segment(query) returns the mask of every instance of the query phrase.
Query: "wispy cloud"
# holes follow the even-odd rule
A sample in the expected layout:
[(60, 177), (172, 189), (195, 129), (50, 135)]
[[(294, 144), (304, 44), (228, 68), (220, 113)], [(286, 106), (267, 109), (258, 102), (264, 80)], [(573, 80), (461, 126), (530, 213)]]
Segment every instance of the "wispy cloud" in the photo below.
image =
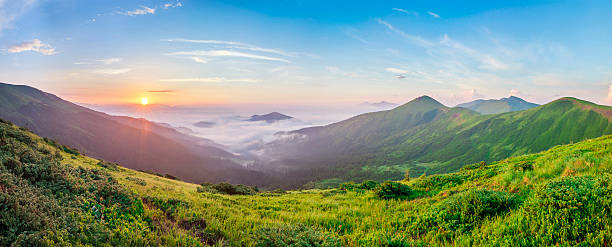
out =
[(393, 10), (407, 14), (417, 16), (419, 15), (418, 12), (414, 11), (407, 10), (399, 8), (392, 8), (392, 10)]
[(193, 51), (181, 51), (164, 54), (170, 56), (184, 56), (182, 55), (191, 56), (217, 57), (235, 57), (252, 59), (272, 61), (276, 61), (281, 62), (290, 63), (288, 60), (281, 58), (267, 56), (254, 54), (250, 53), (241, 52), (226, 50), (197, 50)]
[(155, 14), (158, 8), (165, 10), (172, 8), (183, 7), (182, 2), (178, 1), (174, 3), (168, 3), (158, 6), (149, 7), (147, 6), (141, 6), (140, 8), (128, 11), (121, 11), (117, 13), (130, 16), (146, 15), (151, 14)]
[(429, 11), (427, 13), (433, 17), (435, 18), (439, 18), (441, 17), (437, 14), (433, 12)]
[(328, 71), (328, 72), (336, 74), (347, 77), (358, 77), (358, 74), (354, 72), (351, 72), (343, 70), (338, 67), (334, 66), (328, 66), (324, 68)]
[(402, 69), (390, 67), (391, 68), (386, 68), (385, 70), (392, 73), (401, 74), (405, 74), (409, 72), (407, 71)]
[(107, 65), (108, 65), (122, 61), (122, 58), (108, 58), (104, 59), (98, 59), (95, 61), (103, 63)]
[(118, 69), (95, 69), (91, 71), (92, 73), (106, 75), (117, 75), (127, 73), (133, 70), (130, 68), (120, 68)]
[(19, 53), (27, 51), (30, 51), (37, 52), (44, 55), (52, 55), (56, 54), (55, 48), (48, 44), (46, 44), (42, 43), (39, 39), (33, 39), (35, 40), (23, 42), (12, 46), (8, 48), (8, 52), (11, 53)]
[(146, 92), (150, 93), (171, 93), (175, 91), (173, 90), (150, 90)]
[(261, 82), (261, 80), (247, 78), (233, 79), (228, 79), (221, 77), (203, 77), (199, 78), (181, 78), (161, 79), (158, 81), (163, 82), (201, 82), (212, 83), (231, 82), (243, 82), (252, 83)]
[(395, 28), (394, 26), (387, 22), (381, 19), (377, 19), (377, 22), (385, 26), (390, 30), (400, 35), (405, 38), (410, 40), (416, 44), (422, 46), (430, 46), (433, 44), (432, 43), (418, 36), (408, 34), (399, 29)]
[(197, 63), (207, 63), (208, 61), (199, 57), (190, 57), (191, 60)]
[(132, 11), (119, 12), (121, 13), (129, 16), (144, 15), (151, 14), (155, 14), (156, 10), (156, 9), (154, 6), (153, 8), (145, 6), (143, 6), (139, 9), (131, 10)]
[(177, 3), (167, 3), (162, 6), (163, 9), (174, 8), (178, 7), (182, 7), (182, 3), (179, 1), (175, 2)]
[(440, 41), (440, 44), (450, 47), (472, 58), (477, 60), (481, 64), (480, 68), (484, 69), (493, 70), (505, 70), (510, 69), (509, 65), (489, 55), (468, 47), (457, 41), (452, 40), (446, 33)]
[(278, 49), (265, 48), (249, 44), (238, 42), (231, 41), (211, 40), (203, 40), (185, 39), (180, 38), (176, 39), (166, 39), (162, 41), (173, 42), (192, 43), (201, 44), (205, 44), (222, 45), (229, 49), (240, 49), (253, 51), (269, 53), (290, 57), (295, 56), (292, 54), (290, 54), (282, 50)]
[(35, 0), (26, 0), (22, 1), (10, 0), (0, 0), (0, 33), (4, 29), (12, 27), (13, 22), (36, 4), (38, 2)]

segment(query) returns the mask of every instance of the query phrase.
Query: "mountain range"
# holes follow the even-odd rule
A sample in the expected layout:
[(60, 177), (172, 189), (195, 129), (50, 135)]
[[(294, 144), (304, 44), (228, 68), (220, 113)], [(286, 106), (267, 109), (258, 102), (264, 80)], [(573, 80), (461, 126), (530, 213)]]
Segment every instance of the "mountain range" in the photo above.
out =
[(86, 108), (61, 99), (56, 96), (28, 86), (13, 85), (0, 83), (0, 117), (26, 128), (41, 136), (54, 139), (65, 145), (75, 148), (87, 155), (118, 163), (129, 168), (173, 175), (190, 182), (206, 182), (229, 181), (251, 184), (254, 178), (258, 177), (257, 172), (246, 169), (242, 166), (243, 160), (231, 153), (224, 150), (217, 144), (207, 139), (184, 134), (172, 128), (146, 120), (122, 116), (113, 116)]
[[(268, 187), (300, 187), (306, 184), (322, 185), (329, 182), (399, 179), (408, 168), (411, 176), (458, 171), (463, 165), (482, 161), (491, 162), (514, 156), (542, 151), (557, 145), (567, 144), (612, 133), (612, 126), (609, 121), (612, 116), (612, 107), (603, 106), (573, 98), (562, 98), (544, 105), (524, 110), (485, 115), (469, 108), (492, 101), (481, 101), (459, 107), (447, 107), (430, 97), (422, 96), (390, 110), (362, 114), (339, 122), (327, 125), (277, 133), (275, 140), (258, 146), (252, 156), (239, 156), (224, 150), (223, 146), (207, 139), (193, 136), (166, 125), (131, 117), (113, 116), (77, 105), (31, 87), (0, 84), (0, 117), (26, 128), (39, 135), (57, 140), (62, 144), (78, 149), (84, 154), (118, 163), (129, 168), (171, 175), (192, 182), (218, 182), (223, 181)], [(497, 100), (512, 105), (534, 106), (516, 97)], [(289, 116), (274, 113), (258, 116), (259, 121), (271, 121)]]
[(430, 97), (422, 96), (391, 110), (363, 114), (331, 125), (307, 128), (279, 134), (291, 138), (281, 138), (268, 144), (262, 152), (272, 157), (267, 167), (284, 171), (302, 182), (334, 179), (343, 181), (371, 179), (383, 180), (401, 178), (405, 170), (410, 169), (411, 176), (457, 171), (462, 165), (481, 161), (490, 162), (513, 156), (542, 151), (557, 145), (572, 143), (612, 133), (612, 125), (609, 120), (612, 116), (612, 107), (603, 106), (573, 98), (562, 98), (541, 106), (522, 111), (486, 115), (461, 107), (447, 107)]
[(456, 107), (461, 107), (473, 110), (482, 114), (495, 114), (507, 112), (520, 111), (530, 109), (539, 106), (538, 104), (528, 102), (522, 99), (515, 96), (511, 96), (507, 98), (502, 98), (498, 100), (494, 99), (487, 99), (489, 100), (480, 99), (465, 103), (457, 105)]

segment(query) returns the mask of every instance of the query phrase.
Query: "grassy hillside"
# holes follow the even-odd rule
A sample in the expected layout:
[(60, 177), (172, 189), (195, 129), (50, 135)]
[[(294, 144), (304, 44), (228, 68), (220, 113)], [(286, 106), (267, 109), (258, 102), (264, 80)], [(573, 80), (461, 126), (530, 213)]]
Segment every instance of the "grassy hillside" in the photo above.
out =
[(490, 162), (514, 156), (546, 150), (556, 145), (567, 144), (612, 133), (612, 126), (610, 119), (612, 108), (570, 98), (563, 98), (542, 106), (527, 110), (500, 114), (482, 115), (464, 108), (447, 108), (428, 97), (422, 97), (393, 110), (366, 114), (334, 124), (292, 132), (303, 135), (299, 141), (289, 143), (285, 141), (268, 146), (269, 152), (295, 171), (289, 174), (298, 180), (324, 181), (329, 178), (339, 178), (344, 181), (366, 179), (400, 179), (405, 169), (410, 168), (413, 176), (418, 176), (424, 172), (430, 174), (456, 171), (464, 165), (481, 161)]
[(399, 183), (384, 183), (345, 184), (340, 189), (262, 192), (250, 195), (226, 195), (209, 189), (212, 185), (200, 186), (123, 168), (78, 154), (49, 140), (45, 140), (5, 122), (0, 122), (0, 215), (0, 245), (76, 244), (99, 246), (111, 245), (224, 246), (264, 246), (290, 244), (294, 246), (419, 246), (436, 245), (533, 246), (551, 245), (566, 246), (606, 246), (612, 239), (612, 135), (569, 145), (557, 146), (544, 152), (516, 157), (491, 163), (478, 163), (466, 166), (456, 173), (428, 176)]

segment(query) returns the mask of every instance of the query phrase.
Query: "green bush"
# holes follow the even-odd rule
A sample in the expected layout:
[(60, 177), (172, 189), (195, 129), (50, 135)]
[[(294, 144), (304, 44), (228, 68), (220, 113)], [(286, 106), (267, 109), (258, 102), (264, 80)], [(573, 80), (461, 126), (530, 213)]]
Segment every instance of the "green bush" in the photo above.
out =
[(371, 180), (365, 180), (360, 184), (358, 188), (366, 190), (373, 190), (377, 188), (380, 184), (379, 182)]
[(486, 190), (470, 190), (452, 196), (431, 208), (428, 212), (422, 215), (414, 226), (416, 231), (422, 233), (432, 229), (444, 229), (450, 231), (457, 231), (461, 233), (469, 232), (486, 218), (507, 213), (518, 205), (520, 201), (515, 195), (510, 193)]
[(234, 185), (227, 183), (222, 182), (217, 184), (204, 183), (198, 188), (198, 192), (204, 192), (221, 194), (234, 195), (255, 195), (259, 191), (257, 187), (253, 187), (242, 185)]
[(255, 246), (264, 247), (274, 246), (277, 247), (329, 247), (340, 246), (340, 242), (338, 238), (326, 233), (316, 231), (309, 227), (301, 225), (292, 225), (284, 224), (273, 227), (267, 227), (261, 228), (254, 233)]
[(376, 192), (377, 196), (383, 199), (403, 199), (409, 196), (410, 196), (411, 192), (412, 192), (411, 188), (407, 185), (398, 182), (386, 181), (388, 182), (381, 183), (379, 187), (377, 188)]

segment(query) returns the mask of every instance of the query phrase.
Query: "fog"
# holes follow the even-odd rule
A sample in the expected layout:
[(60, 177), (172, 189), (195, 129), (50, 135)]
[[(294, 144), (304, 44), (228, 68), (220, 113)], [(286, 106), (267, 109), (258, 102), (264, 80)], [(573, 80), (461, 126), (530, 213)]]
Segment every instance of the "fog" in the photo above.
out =
[[(297, 130), (302, 128), (325, 125), (343, 120), (362, 113), (391, 109), (391, 105), (380, 106), (372, 104), (357, 104), (351, 105), (341, 105), (333, 107), (313, 106), (286, 106), (264, 105), (226, 105), (204, 106), (181, 106), (149, 105), (145, 106), (135, 105), (100, 105), (80, 104), (86, 107), (112, 115), (136, 117), (160, 123), (165, 123), (185, 133), (209, 139), (223, 146), (229, 151), (239, 154), (244, 154), (257, 149), (263, 144), (272, 141), (282, 135), (273, 135), (278, 132)], [(293, 117), (293, 119), (283, 120), (270, 123), (263, 121), (246, 121), (250, 116), (266, 114), (275, 111)]]

